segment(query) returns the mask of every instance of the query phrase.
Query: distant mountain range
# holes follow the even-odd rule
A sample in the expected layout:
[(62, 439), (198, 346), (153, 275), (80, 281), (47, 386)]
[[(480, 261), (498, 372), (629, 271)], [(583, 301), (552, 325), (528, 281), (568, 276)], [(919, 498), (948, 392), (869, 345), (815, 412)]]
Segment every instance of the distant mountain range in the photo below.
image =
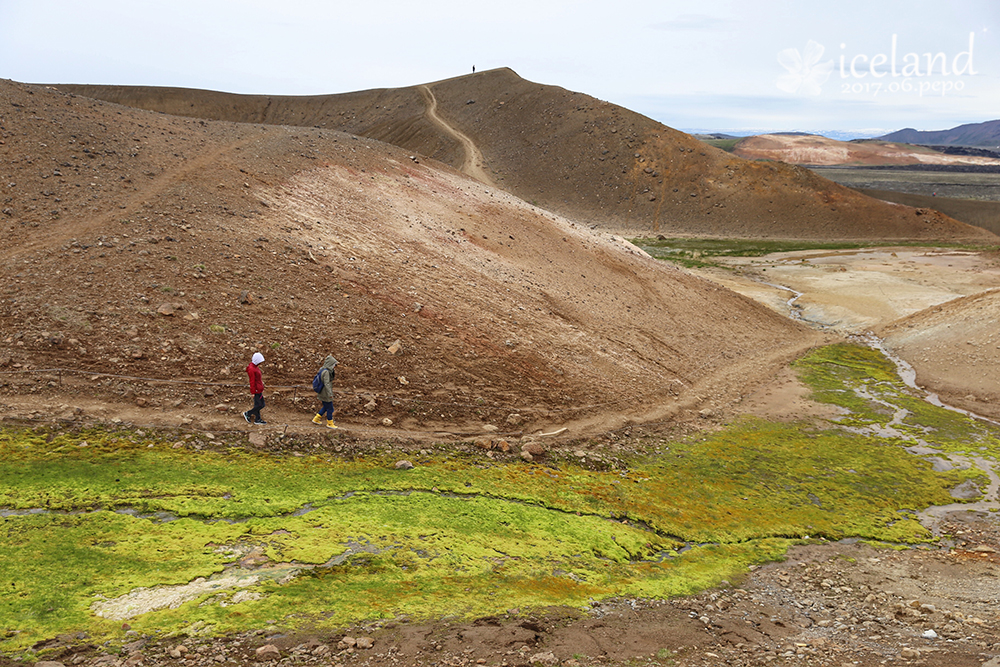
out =
[(978, 123), (961, 125), (948, 130), (932, 131), (920, 131), (910, 128), (903, 129), (878, 138), (888, 141), (904, 143), (927, 145), (979, 147), (993, 149), (1000, 149), (1000, 119)]

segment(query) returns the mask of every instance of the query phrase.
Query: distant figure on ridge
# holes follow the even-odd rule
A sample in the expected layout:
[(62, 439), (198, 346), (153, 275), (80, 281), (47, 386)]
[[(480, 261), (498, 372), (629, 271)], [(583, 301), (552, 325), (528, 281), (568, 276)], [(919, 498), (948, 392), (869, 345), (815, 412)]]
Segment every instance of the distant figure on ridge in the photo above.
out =
[(334, 429), (338, 428), (334, 422), (333, 417), (334, 412), (332, 382), (336, 378), (334, 369), (338, 362), (332, 355), (328, 355), (313, 380), (313, 387), (318, 393), (318, 398), (321, 403), (321, 409), (312, 420), (316, 425), (323, 425), (324, 420), (327, 428)]
[(475, 67), (473, 64), (472, 69), (472, 73), (475, 73)]
[(253, 395), (253, 408), (243, 413), (244, 418), (248, 423), (255, 424), (267, 424), (260, 416), (260, 412), (265, 406), (265, 402), (263, 396), (264, 385), (262, 379), (262, 374), (259, 367), (264, 361), (263, 355), (259, 352), (255, 352), (250, 363), (246, 369), (248, 375), (251, 394)]

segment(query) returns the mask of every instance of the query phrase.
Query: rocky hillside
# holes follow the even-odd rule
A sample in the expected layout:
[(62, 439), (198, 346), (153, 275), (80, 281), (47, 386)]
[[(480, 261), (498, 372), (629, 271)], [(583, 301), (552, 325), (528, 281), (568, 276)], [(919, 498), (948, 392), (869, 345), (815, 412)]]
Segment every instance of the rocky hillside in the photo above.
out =
[[(581, 93), (531, 82), (504, 68), (412, 87), (309, 97), (246, 96), (204, 91), (142, 87), (63, 85), (60, 89), (139, 108), (206, 119), (337, 129), (387, 142), (479, 175), (526, 201), (600, 229), (639, 234), (842, 239), (919, 239), (980, 240), (994, 236), (933, 212), (921, 212), (872, 199), (824, 179), (807, 170), (782, 163), (748, 161), (719, 150), (639, 114)], [(472, 172), (481, 155), (482, 171)]]
[(197, 421), (220, 414), (245, 427), (237, 412), (246, 409), (245, 367), (253, 351), (263, 351), (270, 409), (293, 422), (311, 416), (316, 401), (306, 386), (326, 353), (338, 357), (338, 415), (354, 426), (479, 432), (484, 423), (508, 432), (566, 426), (607, 429), (632, 421), (684, 419), (713, 414), (814, 342), (814, 334), (754, 303), (645, 256), (629, 244), (574, 223), (404, 149), (328, 129), (192, 119), (128, 108), (56, 90), (2, 81), (0, 121), (3, 196), (0, 230), (0, 381), (6, 396), (60, 396), (54, 416), (73, 417), (86, 397), (126, 402), (139, 408), (138, 423), (169, 411)]

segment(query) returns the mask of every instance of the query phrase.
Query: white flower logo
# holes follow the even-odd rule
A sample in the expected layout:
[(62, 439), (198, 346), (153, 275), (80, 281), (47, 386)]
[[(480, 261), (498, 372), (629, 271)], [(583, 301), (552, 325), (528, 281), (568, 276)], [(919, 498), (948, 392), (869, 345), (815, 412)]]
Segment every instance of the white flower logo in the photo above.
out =
[(807, 43), (804, 56), (795, 48), (784, 49), (778, 53), (778, 62), (789, 72), (780, 76), (777, 81), (777, 86), (782, 90), (793, 94), (797, 93), (814, 96), (820, 95), (822, 84), (826, 82), (835, 66), (833, 60), (829, 60), (823, 63), (818, 63), (825, 50), (823, 46), (811, 40)]

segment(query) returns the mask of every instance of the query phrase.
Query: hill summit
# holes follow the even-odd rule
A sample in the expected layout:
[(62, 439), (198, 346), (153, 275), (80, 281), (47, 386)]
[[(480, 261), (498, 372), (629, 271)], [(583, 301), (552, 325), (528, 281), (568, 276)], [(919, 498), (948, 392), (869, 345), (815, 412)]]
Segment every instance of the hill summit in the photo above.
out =
[(697, 235), (756, 238), (984, 240), (993, 236), (939, 214), (881, 202), (817, 176), (807, 169), (778, 162), (752, 162), (713, 148), (688, 135), (621, 107), (580, 93), (527, 81), (511, 70), (503, 68), (416, 86), (319, 96), (263, 96), (168, 88), (64, 85), (60, 89), (129, 106), (196, 118), (340, 130), (397, 145), (408, 151), (433, 157), (527, 201), (596, 228), (631, 234)]

